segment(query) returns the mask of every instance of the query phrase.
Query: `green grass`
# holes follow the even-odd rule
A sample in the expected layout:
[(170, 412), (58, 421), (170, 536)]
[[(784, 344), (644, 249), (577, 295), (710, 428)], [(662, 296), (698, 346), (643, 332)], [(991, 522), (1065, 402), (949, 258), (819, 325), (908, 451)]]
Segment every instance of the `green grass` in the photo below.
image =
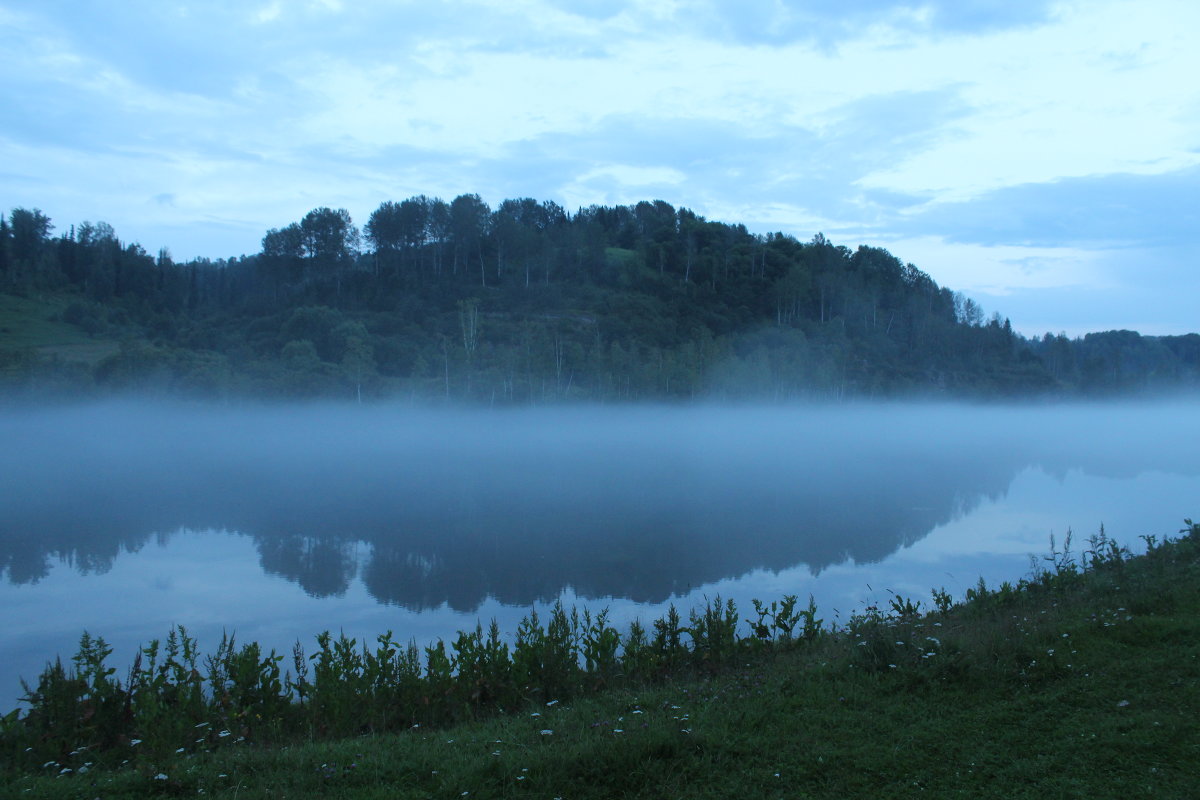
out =
[[(725, 659), (707, 658), (694, 641), (676, 669), (655, 671), (648, 682), (595, 692), (575, 683), (562, 698), (525, 690), (504, 713), (441, 727), (424, 724), (387, 733), (323, 739), (317, 730), (267, 746), (215, 731), (206, 722), (190, 729), (178, 749), (126, 743), (20, 767), (21, 752), (8, 746), (0, 792), (17, 798), (162, 796), (387, 798), (838, 797), (1195, 797), (1200, 778), (1200, 527), (1189, 522), (1182, 539), (1151, 543), (1148, 554), (1132, 558), (1100, 534), (1083, 553), (1054, 552), (1043, 569), (1015, 585), (978, 587), (959, 603), (945, 597), (930, 614), (900, 597), (887, 609), (863, 609), (842, 629), (780, 639), (774, 647), (756, 646), (754, 636), (725, 639), (726, 608), (715, 603), (680, 626), (705, 629), (701, 640), (732, 648)], [(7, 746), (20, 740), (22, 723), (9, 716), (4, 732)]]
[(39, 298), (18, 296), (0, 293), (0, 348), (12, 350), (30, 349), (43, 356), (60, 358), (65, 361), (78, 362), (93, 365), (120, 350), (117, 342), (102, 338), (94, 338), (80, 327), (62, 320), (63, 311), (74, 302), (83, 302), (66, 295), (50, 295)]

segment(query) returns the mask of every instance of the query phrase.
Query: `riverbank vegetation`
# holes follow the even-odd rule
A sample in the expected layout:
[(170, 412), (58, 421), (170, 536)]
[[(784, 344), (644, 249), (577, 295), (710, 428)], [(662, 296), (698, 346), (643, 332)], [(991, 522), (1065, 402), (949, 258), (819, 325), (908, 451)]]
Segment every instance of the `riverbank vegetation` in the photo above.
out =
[(1036, 564), (1028, 578), (994, 587), (979, 584), (960, 599), (935, 589), (931, 607), (897, 595), (838, 620), (793, 597), (743, 610), (719, 601), (618, 632), (604, 618), (557, 607), (543, 620), (532, 614), (523, 621), (510, 647), (496, 630), (475, 629), (419, 652), (386, 634), (367, 646), (323, 633), (313, 653), (274, 654), (227, 639), (205, 656), (181, 628), (145, 648), (126, 678), (116, 677), (102, 639), (85, 635), (70, 666), (55, 662), (28, 688), (27, 709), (4, 716), (0, 745), (4, 786), (17, 797), (140, 797), (152, 795), (236, 797), (729, 797), (959, 796), (982, 797), (1107, 796), (1187, 796), (1200, 778), (1200, 737), (1194, 724), (1200, 703), (1200, 525), (1188, 521), (1180, 537), (1144, 537), (1146, 553), (1135, 557), (1100, 531), (1077, 553), (1070, 539)]
[(0, 220), (0, 398), (131, 393), (208, 398), (407, 398), (415, 401), (496, 404), (670, 400), (828, 400), (907, 396), (969, 397), (1086, 396), (1188, 390), (1200, 385), (1200, 336), (1142, 336), (1130, 330), (1025, 338), (1004, 319), (882, 248), (837, 246), (819, 233), (805, 243), (783, 233), (753, 234), (742, 225), (713, 221), (660, 201), (567, 211), (553, 203), (517, 198), (491, 208), (474, 194), (448, 201), (422, 196), (381, 204), (360, 231), (346, 211), (321, 208), (264, 235), (259, 253), (177, 262), (165, 248), (153, 256), (136, 243), (122, 242), (108, 224), (84, 222), (59, 231), (39, 209), (16, 208)]

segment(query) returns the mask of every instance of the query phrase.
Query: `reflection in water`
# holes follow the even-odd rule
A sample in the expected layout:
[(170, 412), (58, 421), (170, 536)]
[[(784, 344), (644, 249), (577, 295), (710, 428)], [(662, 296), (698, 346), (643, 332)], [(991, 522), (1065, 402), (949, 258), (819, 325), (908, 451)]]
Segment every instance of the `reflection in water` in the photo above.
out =
[(987, 498), (999, 496), (1029, 456), (1006, 448), (984, 455), (968, 444), (979, 434), (944, 409), (900, 410), (650, 410), (401, 415), (383, 411), (191, 413), (160, 409), (139, 413), (121, 408), (40, 415), (25, 421), (19, 435), (32, 446), (3, 462), (6, 521), (0, 531), (0, 563), (12, 583), (36, 583), (57, 559), (87, 573), (106, 570), (121, 553), (138, 550), (156, 532), (185, 529), (237, 531), (254, 539), (264, 571), (296, 581), (314, 597), (340, 596), (359, 575), (376, 600), (417, 610), (441, 605), (471, 612), (489, 597), (514, 606), (555, 598), (568, 586), (580, 597), (619, 597), (649, 603), (758, 568), (776, 571), (803, 564), (816, 573), (834, 563), (877, 561)]
[(264, 571), (296, 581), (313, 597), (341, 596), (357, 576), (378, 601), (420, 610), (443, 605), (470, 612), (490, 597), (513, 606), (554, 599), (568, 586), (581, 598), (618, 597), (649, 603), (755, 569), (778, 571), (803, 564), (815, 573), (837, 562), (876, 562), (986, 499), (1002, 496), (1017, 471), (1035, 462), (1060, 473), (1073, 466), (1123, 476), (1157, 467), (1195, 474), (1197, 469), (1176, 446), (1195, 416), (1169, 408), (989, 409), (934, 406), (849, 408), (549, 410), (466, 414), (323, 408), (227, 411), (117, 406), (14, 415), (0, 420), (11, 446), (0, 460), (0, 495), (6, 518), (0, 525), (0, 566), (12, 583), (35, 583), (58, 561), (85, 573), (104, 572), (121, 553), (139, 550), (154, 533), (184, 528), (237, 531), (254, 539)]

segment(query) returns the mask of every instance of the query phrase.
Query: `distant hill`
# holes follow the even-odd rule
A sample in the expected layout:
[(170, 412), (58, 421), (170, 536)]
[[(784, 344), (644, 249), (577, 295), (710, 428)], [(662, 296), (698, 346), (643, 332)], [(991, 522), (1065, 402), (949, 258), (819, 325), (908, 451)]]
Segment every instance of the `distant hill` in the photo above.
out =
[(742, 225), (714, 222), (661, 201), (566, 211), (550, 201), (506, 200), (493, 210), (474, 194), (447, 202), (422, 196), (380, 205), (360, 231), (345, 210), (315, 209), (298, 222), (265, 232), (261, 252), (230, 260), (175, 262), (165, 250), (154, 256), (121, 241), (106, 223), (83, 223), (55, 236), (52, 221), (37, 209), (17, 208), (0, 220), (0, 391), (8, 395), (136, 392), (205, 397), (405, 398), (478, 403), (703, 399), (824, 399), (921, 395), (968, 397), (1066, 396), (1150, 392), (1195, 387), (1200, 380), (1200, 336), (1150, 337), (1127, 331), (1025, 339), (996, 313), (988, 319), (978, 305), (880, 248), (835, 246), (819, 233), (808, 243), (782, 234), (754, 235)]

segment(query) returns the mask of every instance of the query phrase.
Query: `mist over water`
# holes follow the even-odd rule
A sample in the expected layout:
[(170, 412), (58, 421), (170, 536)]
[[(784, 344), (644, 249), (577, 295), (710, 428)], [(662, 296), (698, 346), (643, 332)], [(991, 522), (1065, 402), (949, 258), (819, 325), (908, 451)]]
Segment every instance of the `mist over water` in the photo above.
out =
[(386, 630), (431, 639), (497, 615), (508, 634), (530, 606), (559, 599), (614, 608), (617, 619), (652, 615), (665, 604), (722, 592), (748, 609), (748, 598), (813, 593), (836, 608), (863, 599), (863, 585), (924, 593), (937, 584), (972, 583), (993, 568), (1012, 581), (1028, 571), (1027, 553), (1047, 551), (1049, 532), (1093, 534), (1102, 521), (1119, 541), (1136, 545), (1138, 535), (1173, 533), (1200, 494), (1200, 473), (1193, 456), (1200, 418), (1193, 404), (998, 407), (932, 404), (780, 407), (575, 407), (492, 411), (428, 410), (387, 406), (208, 407), (129, 402), (0, 413), (0, 565), (3, 627), (0, 695), (18, 693), (17, 673), (29, 679), (57, 652), (68, 657), (84, 627), (117, 643), (119, 657), (182, 621), (211, 649), (224, 627), (284, 650), (326, 628), (367, 636)]

